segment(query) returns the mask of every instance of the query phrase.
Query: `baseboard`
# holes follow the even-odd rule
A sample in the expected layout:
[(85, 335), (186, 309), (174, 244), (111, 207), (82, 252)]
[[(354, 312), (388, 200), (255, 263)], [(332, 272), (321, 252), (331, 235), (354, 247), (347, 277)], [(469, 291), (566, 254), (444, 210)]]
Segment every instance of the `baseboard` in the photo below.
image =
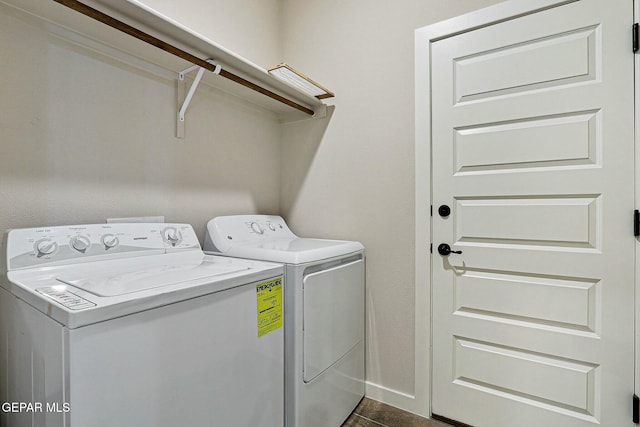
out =
[(427, 418), (429, 418), (429, 409), (427, 403), (417, 401), (414, 395), (409, 394), (395, 390), (373, 383), (367, 381), (365, 388), (365, 395), (369, 398), (395, 407), (414, 414)]

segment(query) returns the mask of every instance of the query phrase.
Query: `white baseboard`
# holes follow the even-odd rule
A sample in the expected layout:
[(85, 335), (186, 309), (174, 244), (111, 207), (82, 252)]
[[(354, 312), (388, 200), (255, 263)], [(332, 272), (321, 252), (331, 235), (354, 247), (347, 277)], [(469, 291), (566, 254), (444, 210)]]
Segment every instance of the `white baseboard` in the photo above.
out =
[(430, 416), (429, 412), (428, 403), (422, 402), (418, 402), (414, 396), (403, 392), (398, 391), (373, 383), (367, 381), (365, 387), (365, 395), (369, 398), (395, 407), (414, 414), (427, 418)]

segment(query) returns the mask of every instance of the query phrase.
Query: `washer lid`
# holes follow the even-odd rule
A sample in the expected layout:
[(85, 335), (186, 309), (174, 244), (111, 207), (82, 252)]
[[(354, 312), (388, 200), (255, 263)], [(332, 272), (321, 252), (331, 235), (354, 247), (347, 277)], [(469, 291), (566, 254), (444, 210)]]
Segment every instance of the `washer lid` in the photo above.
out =
[(260, 242), (251, 242), (231, 247), (228, 251), (224, 252), (225, 255), (290, 264), (299, 264), (317, 261), (330, 258), (347, 255), (352, 253), (362, 251), (364, 248), (361, 243), (354, 241), (331, 240), (307, 238), (291, 238), (289, 239), (281, 239), (267, 240)]
[(192, 281), (249, 270), (249, 266), (223, 265), (214, 262), (210, 259), (205, 258), (201, 262), (181, 263), (171, 263), (142, 268), (135, 266), (129, 266), (120, 270), (98, 269), (89, 275), (71, 271), (62, 274), (56, 277), (58, 281), (102, 297), (115, 296)]
[(283, 265), (236, 258), (207, 256), (203, 253), (194, 230), (189, 224), (169, 223), (116, 223), (45, 227), (11, 230), (5, 235), (0, 280), (0, 287), (70, 329), (127, 315), (226, 290), (282, 275)]
[(200, 250), (187, 254), (173, 253), (154, 256), (146, 256), (97, 262), (11, 271), (6, 274), (7, 281), (0, 284), (4, 288), (39, 311), (71, 329), (219, 292), (278, 276), (283, 274), (282, 264), (218, 256), (206, 256)]

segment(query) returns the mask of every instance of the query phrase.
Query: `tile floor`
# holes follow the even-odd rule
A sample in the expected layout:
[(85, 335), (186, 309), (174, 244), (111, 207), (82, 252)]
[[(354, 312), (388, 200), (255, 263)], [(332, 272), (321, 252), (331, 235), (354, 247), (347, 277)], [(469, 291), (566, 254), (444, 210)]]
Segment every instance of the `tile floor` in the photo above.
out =
[(377, 401), (372, 400), (365, 397), (356, 408), (352, 414), (341, 427), (452, 427), (437, 421), (423, 418)]

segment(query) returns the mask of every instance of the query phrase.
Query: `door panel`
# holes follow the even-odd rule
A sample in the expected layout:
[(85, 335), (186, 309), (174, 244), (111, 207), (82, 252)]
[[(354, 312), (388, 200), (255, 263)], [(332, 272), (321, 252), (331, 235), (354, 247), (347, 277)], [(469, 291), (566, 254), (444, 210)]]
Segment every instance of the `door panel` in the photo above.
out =
[[(506, 173), (529, 168), (565, 168), (572, 166), (583, 168), (589, 166), (599, 166), (600, 159), (598, 155), (600, 148), (596, 125), (601, 119), (597, 111), (568, 114), (501, 123), (495, 125), (460, 128), (454, 130), (455, 175), (476, 174), (480, 171), (497, 173), (502, 172)], [(560, 138), (564, 144), (553, 143)]]
[(433, 215), (433, 246), (446, 242), (463, 254), (433, 255), (433, 382), (432, 413), (476, 426), (538, 426), (631, 425), (630, 400), (633, 393), (634, 307), (634, 241), (631, 218), (634, 206), (633, 113), (633, 57), (628, 34), (632, 23), (632, 2), (582, 0), (435, 41), (431, 44), (432, 148), (432, 205), (451, 205), (450, 216)]
[[(552, 87), (583, 81), (594, 80), (597, 76), (597, 25), (573, 30), (537, 39), (516, 39), (513, 44), (486, 51), (475, 53), (454, 59), (456, 103), (489, 98)], [(563, 58), (559, 62), (556, 58)]]

